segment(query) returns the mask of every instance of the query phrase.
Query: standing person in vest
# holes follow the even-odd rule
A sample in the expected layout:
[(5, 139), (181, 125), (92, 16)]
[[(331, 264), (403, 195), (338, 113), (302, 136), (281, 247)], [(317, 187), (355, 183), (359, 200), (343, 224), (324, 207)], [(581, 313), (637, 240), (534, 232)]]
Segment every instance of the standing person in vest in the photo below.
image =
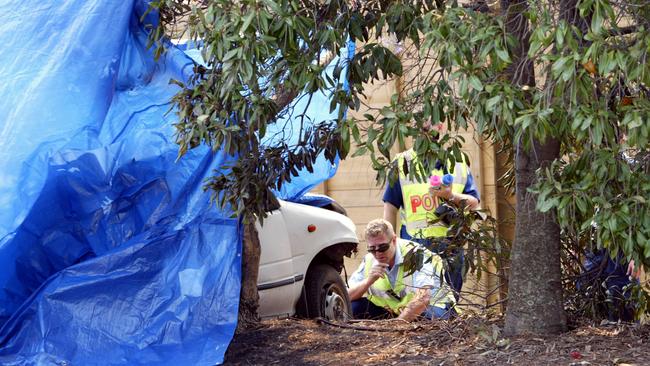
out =
[(440, 280), (443, 269), (442, 258), (423, 248), (425, 258), (423, 267), (406, 277), (403, 260), (406, 254), (418, 244), (397, 238), (390, 223), (383, 219), (375, 219), (368, 224), (365, 233), (368, 248), (368, 252), (357, 270), (350, 276), (348, 293), (351, 300), (354, 318), (387, 318), (396, 317), (409, 321), (413, 320), (422, 315), (428, 318), (447, 318), (454, 314), (453, 306), (455, 302), (453, 293), (446, 283)]
[[(443, 185), (438, 189), (433, 189), (428, 180), (421, 182), (409, 177), (403, 170), (404, 164), (409, 169), (413, 169), (419, 166), (417, 154), (410, 148), (396, 157), (399, 170), (399, 180), (392, 185), (387, 185), (383, 198), (384, 204), (383, 217), (395, 227), (398, 212), (401, 220), (400, 237), (421, 244), (432, 251), (448, 259), (450, 270), (446, 275), (446, 279), (458, 296), (463, 282), (464, 253), (459, 249), (449, 257), (445, 255), (446, 247), (436, 246), (429, 238), (447, 237), (448, 227), (441, 222), (434, 225), (429, 223), (435, 216), (436, 210), (443, 201), (452, 202), (458, 205), (463, 199), (470, 210), (478, 209), (480, 196), (469, 167), (465, 162), (455, 162), (453, 172), (448, 164), (437, 161), (434, 170), (428, 175), (442, 178), (446, 173), (453, 173), (453, 183), (449, 185)], [(428, 127), (427, 132), (438, 134), (442, 125), (438, 123), (437, 128)]]

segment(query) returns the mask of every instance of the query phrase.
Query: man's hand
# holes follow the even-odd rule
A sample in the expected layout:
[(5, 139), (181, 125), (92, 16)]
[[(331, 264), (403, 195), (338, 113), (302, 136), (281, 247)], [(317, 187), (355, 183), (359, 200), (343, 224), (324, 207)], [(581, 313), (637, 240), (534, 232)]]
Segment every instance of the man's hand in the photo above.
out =
[(634, 260), (630, 260), (627, 270), (626, 275), (633, 277), (633, 278), (638, 280), (644, 273), (643, 267), (641, 265), (635, 272), (635, 264)]
[(376, 281), (387, 273), (388, 269), (388, 264), (384, 263), (380, 263), (378, 262), (374, 264), (370, 270), (368, 277), (370, 284), (374, 283)]
[(426, 308), (429, 303), (431, 297), (430, 288), (423, 288), (417, 290), (414, 297), (406, 306), (401, 312), (398, 319), (402, 319), (407, 321), (411, 321), (415, 319), (424, 312)]
[(437, 187), (429, 186), (429, 193), (434, 197), (438, 197), (457, 204), (463, 200), (466, 202), (467, 207), (471, 210), (475, 210), (479, 208), (479, 203), (478, 199), (468, 194), (462, 193), (453, 193), (451, 186), (445, 186)]
[(368, 275), (364, 280), (355, 285), (348, 288), (348, 294), (351, 301), (353, 301), (363, 297), (364, 294), (372, 285), (376, 281), (387, 273), (388, 265), (389, 264), (377, 262), (372, 266)]
[(429, 192), (431, 196), (436, 197), (442, 198), (447, 200), (451, 200), (453, 196), (453, 194), (451, 186), (447, 186), (441, 185), (443, 186), (435, 186), (437, 187), (431, 186), (429, 188)]

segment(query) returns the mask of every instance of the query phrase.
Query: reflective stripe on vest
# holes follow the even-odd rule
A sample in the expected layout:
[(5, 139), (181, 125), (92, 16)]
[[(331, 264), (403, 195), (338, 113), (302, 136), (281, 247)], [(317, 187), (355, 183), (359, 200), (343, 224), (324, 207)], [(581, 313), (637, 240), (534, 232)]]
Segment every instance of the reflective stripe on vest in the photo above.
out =
[[(413, 298), (418, 288), (413, 287), (413, 275), (404, 277), (404, 267), (399, 265), (394, 288), (387, 276), (383, 276), (372, 284), (369, 288), (366, 296), (370, 302), (378, 306), (389, 310), (396, 314), (400, 314), (402, 310)], [(426, 257), (423, 263), (427, 262), (429, 257), (432, 257), (431, 261), (433, 266), (435, 275), (439, 277), (440, 288), (433, 294), (428, 305), (444, 308), (455, 303), (455, 299), (452, 292), (444, 280), (442, 259), (425, 248), (424, 252)], [(401, 239), (397, 239), (398, 249), (403, 258), (417, 244)], [(365, 258), (365, 267), (364, 272), (367, 279), (375, 261), (373, 254), (367, 254)]]
[[(410, 168), (419, 164), (414, 150), (408, 150), (398, 156), (398, 165), (400, 168), (400, 182), (404, 207), (400, 212), (401, 224), (405, 226), (406, 230), (411, 237), (418, 238), (439, 237), (446, 236), (448, 228), (443, 223), (433, 224), (428, 223), (438, 217), (435, 214), (435, 209), (439, 206), (438, 198), (430, 195), (428, 179), (424, 182), (418, 182), (414, 177), (412, 181), (404, 172), (402, 168), (405, 159)], [(464, 191), (468, 175), (468, 166), (463, 162), (456, 162), (454, 169), (454, 180), (451, 187), (453, 193), (460, 194)], [(441, 179), (445, 172), (441, 169), (435, 169), (431, 172), (430, 176), (438, 175)]]

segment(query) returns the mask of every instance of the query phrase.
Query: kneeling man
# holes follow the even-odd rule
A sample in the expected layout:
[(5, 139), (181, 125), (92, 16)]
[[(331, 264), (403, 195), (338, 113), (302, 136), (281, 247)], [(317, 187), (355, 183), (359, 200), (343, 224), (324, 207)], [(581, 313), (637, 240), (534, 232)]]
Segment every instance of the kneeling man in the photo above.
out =
[(397, 317), (409, 321), (416, 319), (420, 315), (430, 318), (447, 318), (454, 313), (455, 299), (451, 290), (442, 279), (443, 263), (439, 256), (423, 248), (425, 258), (423, 267), (410, 275), (405, 275), (404, 256), (418, 244), (396, 237), (391, 224), (383, 219), (376, 219), (368, 223), (365, 233), (368, 251), (359, 267), (350, 278), (348, 292), (352, 302), (353, 316), (358, 319)]

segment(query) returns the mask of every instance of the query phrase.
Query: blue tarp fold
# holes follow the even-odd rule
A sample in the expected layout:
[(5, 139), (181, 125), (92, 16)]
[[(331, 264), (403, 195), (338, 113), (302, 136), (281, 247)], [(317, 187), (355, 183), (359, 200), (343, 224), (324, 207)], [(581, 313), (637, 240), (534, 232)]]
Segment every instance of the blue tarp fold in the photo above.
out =
[[(232, 158), (203, 146), (189, 152), (178, 163), (169, 100), (177, 91), (169, 79), (186, 80), (193, 67), (191, 59), (174, 47), (157, 63), (145, 46), (146, 35), (139, 21), (148, 1), (74, 0), (59, 2), (25, 1), (0, 4), (0, 82), (0, 232), (0, 365), (133, 365), (158, 364), (181, 365), (208, 365), (221, 362), (236, 326), (241, 274), (241, 232), (238, 220), (211, 205), (201, 186), (215, 168)], [(281, 196), (287, 198), (296, 197), (336, 172), (336, 164), (321, 162), (316, 173), (296, 179)], [(329, 111), (329, 98), (324, 93), (314, 104)]]

